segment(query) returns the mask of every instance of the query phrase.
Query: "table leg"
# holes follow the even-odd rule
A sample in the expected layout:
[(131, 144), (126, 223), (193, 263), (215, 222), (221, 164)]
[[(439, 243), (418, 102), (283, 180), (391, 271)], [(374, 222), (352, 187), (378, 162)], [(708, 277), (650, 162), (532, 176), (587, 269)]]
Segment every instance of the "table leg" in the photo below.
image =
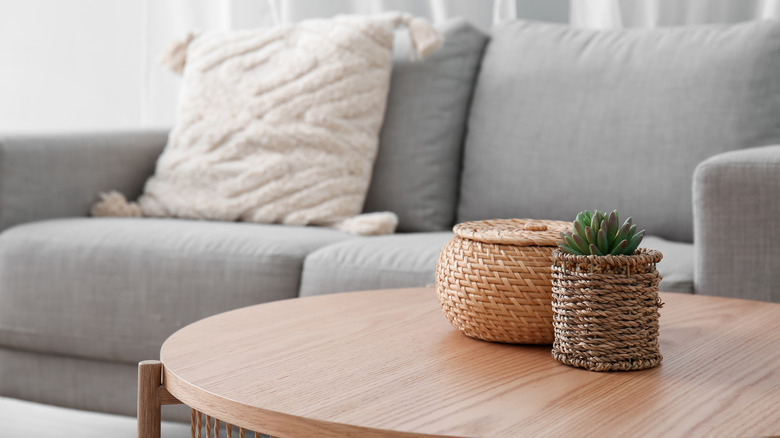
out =
[(139, 362), (138, 371), (138, 406), (137, 410), (138, 432), (138, 438), (160, 438), (161, 418), (161, 403), (158, 394), (158, 389), (162, 383), (161, 379), (162, 365), (160, 361), (150, 360)]
[[(181, 402), (168, 392), (162, 381), (162, 362), (155, 360), (147, 360), (139, 363), (138, 374), (138, 405), (137, 410), (138, 438), (160, 438), (161, 432), (161, 406), (172, 404), (180, 404)], [(194, 409), (191, 412), (191, 436), (196, 437), (201, 437), (202, 425), (202, 413)], [(206, 436), (210, 438), (212, 434), (212, 426), (214, 438), (219, 438), (220, 420), (214, 417), (213, 427), (211, 421), (212, 417), (206, 415)], [(232, 425), (225, 422), (228, 438), (232, 436)], [(240, 438), (244, 438), (244, 428), (239, 428)], [(255, 431), (254, 438), (260, 438), (261, 434)]]

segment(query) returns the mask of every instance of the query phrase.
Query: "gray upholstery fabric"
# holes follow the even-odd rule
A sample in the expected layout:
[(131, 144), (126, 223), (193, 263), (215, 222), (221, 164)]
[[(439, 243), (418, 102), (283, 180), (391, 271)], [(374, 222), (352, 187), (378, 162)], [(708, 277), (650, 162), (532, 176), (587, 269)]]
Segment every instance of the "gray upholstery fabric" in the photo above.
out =
[[(137, 364), (124, 364), (83, 359), (0, 348), (0, 392), (2, 396), (65, 407), (131, 416), (136, 416), (137, 394)], [(162, 409), (163, 418), (176, 421), (188, 421), (189, 415), (188, 409), (171, 405)], [(146, 359), (159, 359), (159, 353), (155, 356)], [(0, 436), (5, 436), (1, 431)]]
[(696, 253), (695, 282), (695, 293), (780, 302), (780, 146), (770, 146), (720, 154), (702, 163), (696, 170), (694, 181), (694, 208)]
[(670, 241), (653, 236), (646, 236), (640, 246), (646, 248), (657, 250), (663, 254), (663, 258), (657, 267), (659, 272), (663, 278), (659, 286), (660, 291), (670, 292), (693, 293), (694, 248), (692, 244)]
[(167, 131), (143, 131), (142, 132), (104, 133), (34, 136), (0, 137), (0, 230), (20, 223), (51, 218), (87, 215), (99, 192), (115, 189), (125, 193), (131, 199), (135, 199), (140, 193), (147, 177), (153, 173), (155, 163), (167, 140)]
[(367, 237), (342, 242), (322, 248), (311, 253), (305, 260), (300, 292), (300, 296), (307, 296), (350, 291), (391, 288), (423, 286), (434, 284), (435, 263), (442, 248), (454, 234), (450, 232), (432, 232), (428, 233), (398, 234), (385, 236)]
[(136, 364), (140, 360), (157, 357), (162, 342), (177, 329), (204, 317), (234, 308), (297, 296), (304, 256), (317, 248), (354, 237), (347, 234), (324, 228), (159, 219), (93, 219), (85, 218), (37, 222), (10, 228), (0, 236), (0, 346)]
[(396, 33), (393, 70), (390, 91), (377, 157), (364, 211), (393, 211), (399, 216), (399, 231), (432, 231), (449, 229), (454, 222), (460, 167), (460, 162), (466, 116), (473, 84), (487, 36), (463, 20), (458, 18), (438, 27), (445, 39), (443, 46), (430, 57), (422, 61), (410, 60), (413, 52), (407, 31)]
[(562, 25), (515, 21), (497, 27), (486, 49), (471, 108), (464, 159), (458, 221), (498, 217), (526, 217), (570, 220), (583, 209), (619, 210), (654, 235), (677, 241), (692, 241), (692, 202), (690, 190), (695, 166), (708, 157), (728, 150), (773, 144), (780, 139), (780, 23), (768, 21), (730, 25), (603, 31), (577, 29)]
[[(453, 235), (450, 231), (430, 233), (417, 233), (355, 239), (327, 246), (311, 253), (305, 260), (300, 295), (307, 296), (348, 291), (432, 285), (435, 281), (435, 265), (440, 251)], [(640, 246), (661, 251), (665, 256), (658, 266), (663, 279), (659, 287), (660, 291), (693, 293), (693, 244), (674, 242), (648, 235)]]

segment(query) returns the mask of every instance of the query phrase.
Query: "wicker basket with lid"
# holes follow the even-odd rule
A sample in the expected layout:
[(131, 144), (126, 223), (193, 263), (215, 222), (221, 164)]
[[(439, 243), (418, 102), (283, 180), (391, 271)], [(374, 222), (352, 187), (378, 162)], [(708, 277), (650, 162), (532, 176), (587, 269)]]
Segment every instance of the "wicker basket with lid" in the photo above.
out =
[(451, 324), (468, 336), (488, 341), (511, 343), (548, 344), (553, 343), (551, 274), (552, 254), (560, 238), (559, 233), (571, 228), (571, 222), (525, 219), (498, 219), (492, 220), (467, 222), (454, 226), (455, 235), (441, 251), (437, 264), (436, 281), (438, 298), (444, 312)]

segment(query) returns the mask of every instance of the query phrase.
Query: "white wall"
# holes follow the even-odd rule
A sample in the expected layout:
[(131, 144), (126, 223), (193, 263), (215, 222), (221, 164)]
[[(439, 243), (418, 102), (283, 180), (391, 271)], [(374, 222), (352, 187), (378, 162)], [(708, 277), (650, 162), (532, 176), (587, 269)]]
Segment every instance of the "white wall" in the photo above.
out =
[(142, 2), (129, 0), (0, 0), (0, 132), (57, 131), (127, 128), (140, 126), (141, 65), (143, 36), (141, 26)]

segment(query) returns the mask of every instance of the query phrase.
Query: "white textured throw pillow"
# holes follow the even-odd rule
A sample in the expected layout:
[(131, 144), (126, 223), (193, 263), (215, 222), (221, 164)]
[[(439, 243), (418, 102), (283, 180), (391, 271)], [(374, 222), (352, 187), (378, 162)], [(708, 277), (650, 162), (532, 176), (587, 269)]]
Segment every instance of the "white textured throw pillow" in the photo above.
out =
[(138, 203), (128, 203), (120, 193), (101, 194), (103, 200), (93, 207), (94, 216), (144, 216), (329, 226), (357, 234), (383, 234), (393, 232), (398, 221), (394, 213), (385, 212), (360, 215), (370, 179), (387, 98), (392, 62), (393, 29), (401, 23), (407, 24), (418, 55), (423, 58), (441, 46), (441, 37), (426, 21), (399, 12), (375, 16), (339, 16), (260, 30), (204, 33), (172, 46), (163, 59), (173, 70), (184, 71), (176, 124)]

